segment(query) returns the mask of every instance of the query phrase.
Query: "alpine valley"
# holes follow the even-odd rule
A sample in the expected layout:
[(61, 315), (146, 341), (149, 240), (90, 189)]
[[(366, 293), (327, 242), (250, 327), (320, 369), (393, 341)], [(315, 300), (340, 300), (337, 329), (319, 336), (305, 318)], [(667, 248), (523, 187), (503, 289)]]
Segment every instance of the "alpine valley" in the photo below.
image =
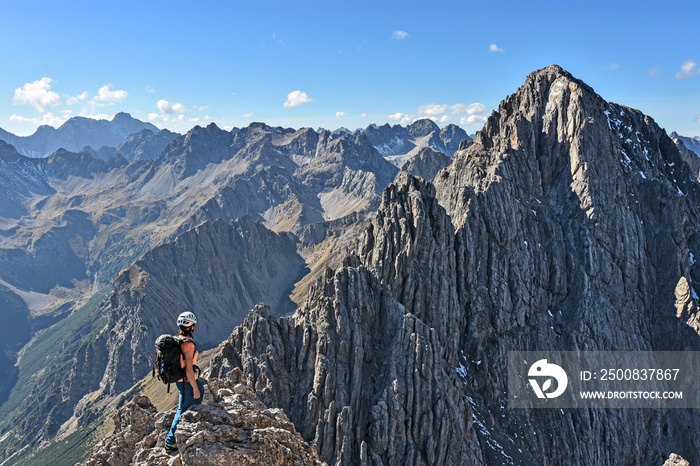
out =
[[(73, 118), (57, 129), (42, 127), (32, 136), (18, 137), (0, 130), (0, 313), (7, 327), (0, 348), (0, 464), (125, 464), (534, 465), (700, 464), (700, 411), (688, 409), (507, 409), (507, 356), (509, 351), (700, 351), (700, 303), (692, 284), (699, 280), (700, 168), (697, 140), (667, 133), (640, 111), (608, 102), (556, 64), (530, 74), (521, 88), (502, 102), (473, 140), (460, 127), (419, 120), (408, 126), (373, 125), (357, 131), (273, 128), (261, 123), (226, 131), (213, 124), (179, 135), (118, 113), (111, 121)], [(185, 413), (178, 430), (180, 454), (167, 456), (161, 446), (178, 400), (150, 376), (153, 342), (159, 334), (173, 332), (175, 315), (190, 309), (198, 315), (196, 341), (203, 354), (206, 403)]]

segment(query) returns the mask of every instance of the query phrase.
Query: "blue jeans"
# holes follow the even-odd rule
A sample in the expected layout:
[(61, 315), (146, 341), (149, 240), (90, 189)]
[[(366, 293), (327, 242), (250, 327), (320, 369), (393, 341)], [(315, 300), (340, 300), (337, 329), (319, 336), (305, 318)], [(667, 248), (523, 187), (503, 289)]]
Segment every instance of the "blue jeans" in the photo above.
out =
[(178, 409), (173, 420), (169, 433), (166, 438), (165, 443), (167, 445), (171, 445), (176, 443), (175, 433), (182, 413), (188, 409), (191, 405), (196, 404), (198, 405), (202, 403), (204, 391), (203, 383), (197, 379), (196, 381), (200, 394), (200, 398), (194, 398), (193, 388), (189, 382), (176, 382), (176, 386), (180, 394)]

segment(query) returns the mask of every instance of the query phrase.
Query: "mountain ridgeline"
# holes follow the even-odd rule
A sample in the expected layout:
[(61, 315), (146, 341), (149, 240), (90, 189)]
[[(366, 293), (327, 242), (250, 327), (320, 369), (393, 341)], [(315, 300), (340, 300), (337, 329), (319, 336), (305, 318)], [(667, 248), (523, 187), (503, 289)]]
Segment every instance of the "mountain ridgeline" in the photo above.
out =
[[(49, 440), (72, 422), (82, 425), (146, 374), (150, 345), (168, 319), (187, 308), (199, 315), (198, 338), (204, 348), (215, 348), (204, 374), (209, 386), (208, 403), (184, 416), (179, 460), (184, 465), (215, 461), (285, 461), (289, 464), (372, 465), (512, 464), (516, 465), (659, 464), (678, 453), (692, 464), (700, 463), (699, 413), (689, 409), (507, 409), (507, 357), (509, 351), (700, 351), (700, 305), (693, 285), (698, 279), (700, 187), (680, 148), (651, 118), (633, 109), (604, 101), (590, 87), (555, 65), (530, 74), (522, 87), (500, 104), (473, 141), (424, 120), (404, 129), (386, 125), (352, 133), (272, 128), (260, 123), (226, 132), (213, 125), (172, 138), (154, 158), (117, 156), (99, 171), (68, 176), (70, 195), (55, 175), (47, 176), (46, 162), (31, 162), (16, 153), (3, 159), (11, 166), (37, 175), (16, 185), (27, 201), (16, 204), (23, 216), (7, 217), (3, 243), (38, 259), (41, 245), (28, 249), (26, 238), (65, 237), (50, 250), (70, 249), (90, 280), (106, 276), (118, 248), (127, 268), (117, 272), (110, 295), (95, 312), (103, 324), (83, 325), (62, 378), (13, 412), (13, 437), (4, 425), (0, 443), (7, 457), (21, 449), (24, 439)], [(141, 396), (117, 412), (114, 433), (99, 444), (87, 464), (169, 464), (159, 444), (168, 419)], [(9, 284), (26, 283), (18, 258), (14, 270), (0, 277)], [(293, 285), (308, 281), (299, 306), (288, 301)], [(21, 414), (48, 411), (49, 422)], [(270, 457), (255, 456), (261, 444), (270, 445)], [(35, 277), (37, 290), (51, 289), (52, 284)], [(32, 231), (29, 219), (50, 227)], [(107, 211), (99, 196), (111, 201)], [(76, 227), (86, 221), (95, 228)]]

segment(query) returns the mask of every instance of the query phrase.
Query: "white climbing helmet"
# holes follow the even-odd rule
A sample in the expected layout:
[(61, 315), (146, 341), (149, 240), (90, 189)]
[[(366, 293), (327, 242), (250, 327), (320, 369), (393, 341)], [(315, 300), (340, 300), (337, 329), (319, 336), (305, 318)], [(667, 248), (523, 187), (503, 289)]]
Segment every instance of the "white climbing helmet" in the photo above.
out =
[(177, 322), (177, 325), (180, 326), (189, 327), (197, 323), (197, 319), (194, 313), (190, 312), (184, 312), (179, 315)]

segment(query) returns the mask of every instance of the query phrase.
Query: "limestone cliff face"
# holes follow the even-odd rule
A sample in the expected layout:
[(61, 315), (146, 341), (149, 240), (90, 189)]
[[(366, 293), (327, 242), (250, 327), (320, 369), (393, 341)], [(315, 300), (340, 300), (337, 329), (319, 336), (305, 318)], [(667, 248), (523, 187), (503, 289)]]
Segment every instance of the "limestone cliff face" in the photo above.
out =
[[(436, 177), (437, 198), (447, 210), (456, 229), (455, 247), (460, 301), (467, 324), (462, 335), (465, 361), (481, 361), (479, 366), (472, 365), (466, 382), (478, 388), (487, 408), (495, 414), (503, 402), (506, 377), (504, 357), (511, 350), (698, 350), (697, 301), (690, 286), (698, 272), (694, 258), (700, 246), (695, 228), (699, 221), (700, 190), (670, 139), (650, 118), (635, 110), (603, 101), (593, 90), (555, 65), (530, 75), (523, 86), (494, 112), (471, 146), (456, 154), (454, 164)], [(492, 431), (518, 433), (517, 444), (544, 464), (598, 464), (613, 464), (620, 455), (630, 464), (659, 463), (671, 451), (690, 454), (696, 462), (698, 438), (687, 429), (697, 421), (697, 414), (640, 410), (551, 412), (537, 409), (524, 416), (494, 416)]]
[(237, 366), (263, 402), (283, 408), (304, 438), (315, 445), (323, 460), (333, 464), (626, 464), (662, 464), (672, 451), (696, 463), (700, 444), (694, 428), (700, 420), (695, 412), (684, 410), (544, 410), (516, 411), (506, 409), (507, 353), (514, 350), (699, 350), (698, 304), (693, 285), (698, 273), (695, 259), (700, 250), (694, 225), (700, 220), (700, 190), (672, 141), (650, 118), (635, 110), (605, 102), (592, 89), (555, 65), (531, 74), (516, 93), (503, 102), (471, 144), (462, 146), (451, 165), (436, 176), (435, 187), (404, 174), (385, 191), (382, 203), (356, 254), (316, 284), (303, 307), (291, 317), (278, 320), (259, 306), (229, 338), (209, 370), (219, 378)]

